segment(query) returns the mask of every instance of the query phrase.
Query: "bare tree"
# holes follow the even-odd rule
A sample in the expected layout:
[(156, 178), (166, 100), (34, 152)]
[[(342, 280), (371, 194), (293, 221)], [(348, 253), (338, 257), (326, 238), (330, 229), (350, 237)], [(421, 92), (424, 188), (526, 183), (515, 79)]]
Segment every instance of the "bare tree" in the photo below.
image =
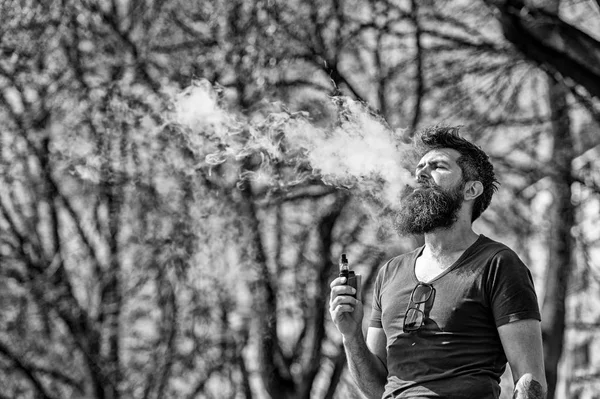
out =
[[(558, 245), (547, 246), (560, 252), (551, 258), (567, 265), (572, 214), (580, 210), (568, 202), (571, 182), (583, 185), (598, 195), (597, 174), (592, 166), (573, 167), (572, 160), (598, 143), (567, 127), (569, 111), (590, 118), (590, 138), (596, 126), (597, 39), (554, 13), (516, 2), (278, 1), (193, 1), (61, 1), (3, 2), (0, 6), (0, 111), (1, 117), (0, 178), (5, 189), (0, 195), (0, 294), (8, 310), (0, 316), (0, 385), (8, 387), (5, 396), (23, 392), (23, 397), (212, 397), (222, 390), (248, 398), (264, 396), (295, 398), (351, 396), (353, 387), (342, 377), (345, 363), (338, 336), (325, 316), (329, 282), (335, 274), (336, 256), (347, 250), (365, 277), (365, 294), (390, 247), (410, 246), (408, 242), (392, 240), (388, 231), (364, 211), (354, 190), (325, 184), (300, 154), (288, 150), (278, 119), (294, 118), (294, 111), (306, 111), (310, 122), (327, 129), (341, 117), (327, 96), (344, 93), (378, 110), (391, 128), (408, 128), (402, 139), (429, 122), (459, 123), (492, 154), (503, 182), (502, 203), (486, 212), (482, 225), (501, 236), (515, 238), (524, 257), (529, 256), (527, 243), (540, 233), (531, 212), (533, 199), (529, 189), (548, 177), (555, 182)], [(206, 130), (192, 133), (169, 119), (173, 96), (202, 76), (215, 83), (222, 107), (252, 119), (276, 112), (260, 126), (235, 132), (239, 157), (205, 158), (232, 144)], [(564, 330), (565, 303), (548, 301), (544, 311), (548, 368), (552, 373), (561, 353), (553, 343)], [(546, 291), (561, 300), (566, 296), (566, 268), (551, 266)], [(251, 142), (253, 134), (262, 134), (283, 155), (279, 158)], [(271, 179), (267, 184), (254, 178), (266, 161)], [(539, 148), (549, 140), (553, 143), (552, 163)], [(547, 102), (547, 73), (551, 76), (552, 100)], [(575, 153), (569, 151), (572, 141), (583, 142)]]

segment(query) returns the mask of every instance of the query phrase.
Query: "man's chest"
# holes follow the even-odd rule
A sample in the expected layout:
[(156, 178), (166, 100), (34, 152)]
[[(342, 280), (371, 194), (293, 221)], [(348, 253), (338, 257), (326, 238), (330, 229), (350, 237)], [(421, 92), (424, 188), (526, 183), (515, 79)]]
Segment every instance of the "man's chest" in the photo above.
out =
[(493, 320), (484, 288), (479, 273), (475, 273), (471, 270), (453, 270), (438, 280), (431, 281), (433, 292), (430, 300), (424, 303), (413, 303), (410, 299), (415, 284), (402, 284), (396, 287), (390, 286), (382, 292), (381, 302), (382, 308), (382, 323), (388, 337), (401, 333), (405, 315), (408, 307), (415, 307), (423, 313), (424, 319), (423, 329), (432, 332), (459, 331), (472, 332), (484, 327), (493, 326)]
[(415, 275), (419, 281), (425, 282), (429, 282), (444, 274), (445, 272), (449, 270), (459, 257), (460, 255), (449, 257), (444, 259), (440, 261), (434, 260), (430, 258), (426, 258), (422, 256), (418, 258), (415, 263)]

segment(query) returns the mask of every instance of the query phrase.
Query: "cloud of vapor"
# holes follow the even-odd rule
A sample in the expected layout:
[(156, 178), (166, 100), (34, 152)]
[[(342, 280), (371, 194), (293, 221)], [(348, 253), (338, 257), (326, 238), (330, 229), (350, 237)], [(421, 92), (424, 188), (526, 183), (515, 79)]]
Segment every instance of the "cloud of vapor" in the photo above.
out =
[(200, 81), (195, 81), (193, 85), (188, 87), (177, 96), (175, 103), (175, 113), (174, 117), (177, 122), (194, 130), (199, 130), (204, 131), (208, 129), (214, 130), (216, 134), (222, 135), (228, 133), (222, 129), (228, 129), (230, 123), (235, 118), (219, 106), (217, 94), (209, 83), (205, 79)]
[(346, 97), (335, 97), (331, 99), (336, 119), (332, 126), (325, 127), (311, 123), (307, 115), (300, 113), (274, 112), (258, 117), (247, 118), (227, 111), (219, 104), (218, 97), (208, 82), (202, 81), (189, 87), (175, 99), (173, 121), (184, 128), (190, 143), (204, 159), (204, 167), (239, 161), (250, 156), (254, 157), (259, 166), (250, 172), (254, 181), (282, 188), (282, 176), (274, 171), (274, 164), (292, 164), (308, 166), (296, 169), (311, 172), (299, 172), (295, 178), (288, 178), (287, 186), (300, 183), (308, 177), (321, 179), (325, 184), (352, 189), (376, 199), (385, 207), (394, 208), (398, 201), (398, 195), (403, 188), (414, 183), (412, 172), (406, 169), (405, 162), (411, 146), (400, 141), (401, 132), (395, 132), (378, 116), (361, 103)]

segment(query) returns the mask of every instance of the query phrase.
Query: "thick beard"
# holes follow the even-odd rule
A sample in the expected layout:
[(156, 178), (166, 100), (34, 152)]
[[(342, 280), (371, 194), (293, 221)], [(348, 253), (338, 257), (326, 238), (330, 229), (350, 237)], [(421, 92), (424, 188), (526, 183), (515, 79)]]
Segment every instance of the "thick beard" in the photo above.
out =
[(436, 186), (416, 189), (408, 187), (402, 197), (400, 210), (396, 213), (394, 221), (394, 227), (397, 233), (402, 236), (417, 235), (428, 233), (436, 229), (446, 229), (451, 227), (457, 220), (459, 211), (463, 202), (463, 196), (462, 191), (464, 187), (464, 183), (460, 183), (456, 188), (446, 191)]

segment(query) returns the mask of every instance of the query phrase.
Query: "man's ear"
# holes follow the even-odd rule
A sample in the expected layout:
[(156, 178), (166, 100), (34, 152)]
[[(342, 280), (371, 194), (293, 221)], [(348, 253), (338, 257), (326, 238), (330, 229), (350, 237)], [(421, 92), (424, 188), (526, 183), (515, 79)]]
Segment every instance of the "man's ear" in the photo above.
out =
[(465, 184), (464, 193), (464, 199), (467, 200), (473, 200), (475, 199), (483, 193), (483, 184), (479, 181), (470, 181)]

